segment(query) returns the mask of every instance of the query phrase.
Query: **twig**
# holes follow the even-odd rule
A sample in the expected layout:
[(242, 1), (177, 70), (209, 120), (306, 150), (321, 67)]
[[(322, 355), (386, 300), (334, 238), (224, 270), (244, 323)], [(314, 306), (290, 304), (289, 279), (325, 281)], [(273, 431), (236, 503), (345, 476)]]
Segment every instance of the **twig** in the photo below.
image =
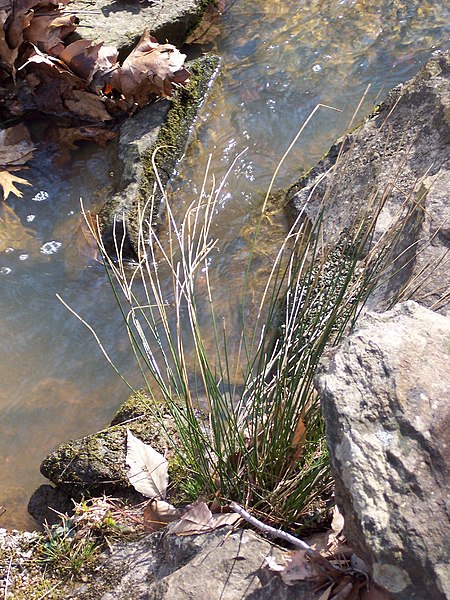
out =
[(298, 538), (288, 533), (265, 524), (251, 515), (243, 508), (233, 501), (230, 505), (231, 509), (256, 528), (262, 531), (270, 536), (279, 538), (290, 543), (295, 546), (307, 551), (307, 554), (315, 554), (314, 550), (307, 544)]
[(62, 582), (60, 581), (58, 581), (55, 585), (48, 590), (42, 595), (38, 598), (38, 600), (42, 600), (58, 587)]
[(6, 600), (8, 591), (9, 581), (10, 573), (12, 564), (13, 556), (12, 554), (11, 554), (9, 562), (8, 569), (6, 577), (4, 593), (4, 599)]

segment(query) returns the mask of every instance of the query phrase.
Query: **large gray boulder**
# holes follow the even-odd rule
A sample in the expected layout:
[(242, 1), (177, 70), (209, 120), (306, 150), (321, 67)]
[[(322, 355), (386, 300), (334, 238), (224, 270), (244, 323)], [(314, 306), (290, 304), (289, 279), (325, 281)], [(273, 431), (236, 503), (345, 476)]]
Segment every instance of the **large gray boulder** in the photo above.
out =
[(325, 243), (333, 244), (341, 234), (370, 203), (373, 198), (377, 206), (384, 201), (384, 207), (377, 220), (375, 241), (379, 240), (397, 218), (396, 242), (390, 257), (392, 265), (385, 274), (388, 280), (369, 301), (372, 309), (384, 310), (399, 300), (413, 299), (440, 312), (450, 311), (450, 271), (448, 267), (450, 255), (450, 204), (448, 200), (450, 185), (450, 80), (450, 52), (435, 54), (413, 79), (391, 91), (386, 100), (356, 129), (333, 146), (325, 157), (308, 173), (300, 178), (288, 192), (287, 198), (296, 215), (302, 210), (312, 222), (324, 207), (323, 225)]
[(358, 327), (321, 366), (316, 382), (321, 398), (336, 485), (336, 499), (345, 517), (346, 533), (351, 546), (371, 567), (375, 581), (384, 587), (398, 600), (442, 600), (450, 596), (449, 541), (450, 530), (445, 483), (449, 473), (450, 457), (448, 442), (450, 438), (450, 413), (448, 401), (450, 397), (450, 317), (444, 317), (413, 302), (406, 302), (383, 314), (367, 314), (360, 322)]
[(153, 534), (136, 542), (120, 544), (115, 547), (111, 555), (97, 571), (98, 575), (74, 594), (65, 597), (70, 598), (105, 600), (215, 600), (311, 600), (317, 596), (310, 583), (302, 582), (290, 587), (283, 584), (279, 576), (269, 569), (265, 563), (266, 556), (281, 560), (282, 549), (248, 530), (236, 530), (222, 529), (203, 535), (181, 536)]

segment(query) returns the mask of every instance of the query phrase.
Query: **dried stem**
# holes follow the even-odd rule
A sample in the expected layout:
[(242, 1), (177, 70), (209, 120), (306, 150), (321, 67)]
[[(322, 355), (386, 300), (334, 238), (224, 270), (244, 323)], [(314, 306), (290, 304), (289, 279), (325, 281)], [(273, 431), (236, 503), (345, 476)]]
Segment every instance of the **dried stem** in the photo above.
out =
[(298, 538), (288, 533), (265, 524), (248, 513), (245, 509), (233, 501), (230, 505), (231, 509), (238, 514), (249, 523), (269, 536), (279, 538), (290, 543), (295, 546), (307, 551), (307, 554), (314, 554), (314, 550), (307, 544)]

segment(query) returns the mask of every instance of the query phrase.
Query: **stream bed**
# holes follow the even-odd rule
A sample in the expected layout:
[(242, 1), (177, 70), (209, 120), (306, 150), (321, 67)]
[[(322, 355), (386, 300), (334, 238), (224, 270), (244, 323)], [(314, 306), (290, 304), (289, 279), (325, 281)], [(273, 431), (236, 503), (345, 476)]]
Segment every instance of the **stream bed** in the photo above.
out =
[[(363, 116), (395, 85), (412, 77), (434, 50), (448, 48), (449, 12), (444, 3), (421, 1), (312, 0), (293, 3), (288, 0), (238, 0), (230, 5), (221, 23), (221, 36), (209, 47), (221, 55), (221, 71), (199, 115), (190, 144), (171, 188), (172, 203), (178, 214), (198, 195), (208, 157), (211, 153), (211, 171), (219, 182), (236, 156), (245, 149), (222, 190), (214, 229), (219, 251), (212, 254), (210, 266), (216, 311), (225, 317), (238, 340), (241, 324), (237, 314), (253, 231), (264, 194), (276, 166), (297, 131), (318, 103), (330, 105), (343, 112), (320, 109), (281, 167), (275, 188), (287, 187), (315, 163), (346, 128), (369, 83), (359, 116)], [(100, 206), (112, 191), (113, 143), (106, 150), (88, 145), (73, 155), (70, 165), (55, 167), (46, 148), (39, 148), (26, 176), (34, 187), (25, 188), (23, 198), (10, 198), (0, 209), (0, 504), (7, 510), (0, 518), (0, 527), (35, 528), (25, 509), (29, 496), (44, 481), (38, 471), (42, 458), (62, 442), (103, 429), (128, 394), (128, 388), (106, 362), (90, 332), (55, 298), (57, 293), (94, 327), (112, 358), (132, 385), (140, 385), (123, 324), (102, 265), (93, 260), (80, 229), (80, 197), (87, 208)], [(276, 211), (265, 223), (253, 275), (263, 283), (270, 267), (272, 254), (287, 228), (283, 215)]]

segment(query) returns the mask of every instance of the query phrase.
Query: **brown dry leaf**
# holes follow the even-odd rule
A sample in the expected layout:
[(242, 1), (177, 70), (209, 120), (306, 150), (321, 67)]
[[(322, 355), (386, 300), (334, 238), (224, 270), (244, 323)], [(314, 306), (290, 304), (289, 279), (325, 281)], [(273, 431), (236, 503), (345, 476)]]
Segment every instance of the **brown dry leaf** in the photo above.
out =
[(95, 73), (99, 70), (112, 68), (117, 59), (117, 49), (108, 47), (104, 51), (102, 42), (95, 44), (88, 40), (80, 39), (70, 44), (59, 54), (59, 58), (75, 73), (82, 78), (88, 83), (90, 83)]
[(174, 88), (173, 84), (187, 83), (190, 73), (183, 67), (186, 56), (178, 51), (175, 46), (168, 44), (161, 45), (145, 31), (136, 47), (127, 58), (121, 67), (113, 73), (111, 84), (122, 93), (128, 102), (142, 107), (151, 99), (156, 96), (170, 97), (173, 93)]
[(32, 158), (33, 152), (35, 148), (27, 129), (22, 123), (7, 129), (0, 130), (0, 163), (3, 167), (12, 165), (17, 166), (23, 165)]
[(35, 232), (22, 224), (20, 218), (8, 204), (2, 202), (0, 205), (0, 252), (4, 251), (8, 248), (18, 248), (30, 252), (38, 252), (41, 243), (36, 238)]
[(342, 533), (344, 526), (345, 523), (343, 515), (340, 513), (339, 508), (335, 505), (333, 512), (333, 516), (331, 526), (331, 528), (333, 532), (336, 537), (340, 535)]
[(232, 526), (236, 524), (240, 518), (236, 513), (212, 514), (205, 502), (201, 501), (197, 501), (196, 503), (192, 504), (182, 516), (180, 520), (170, 526), (170, 533), (174, 533), (178, 535), (189, 535), (205, 533), (227, 525)]
[(97, 223), (94, 216), (87, 212), (86, 217), (89, 221), (89, 224), (83, 218), (79, 224), (76, 235), (76, 247), (79, 254), (84, 257), (90, 260), (94, 260), (98, 262), (101, 262), (99, 258), (99, 250), (98, 245), (92, 231), (97, 231)]
[(8, 20), (7, 26), (5, 29), (5, 36), (7, 43), (10, 48), (18, 48), (23, 40), (23, 32), (30, 24), (35, 12), (33, 9), (36, 2), (30, 0), (20, 1), (13, 3), (13, 7)]
[(57, 57), (64, 49), (63, 40), (78, 27), (79, 19), (74, 15), (65, 15), (58, 11), (54, 11), (55, 15), (41, 14), (35, 14), (29, 26), (24, 32), (24, 39), (38, 47), (41, 51), (50, 53)]
[(18, 177), (14, 175), (11, 172), (3, 170), (5, 171), (0, 171), (0, 185), (3, 189), (3, 199), (6, 200), (11, 192), (18, 197), (20, 198), (24, 195), (19, 189), (15, 187), (15, 184), (32, 185), (30, 182), (25, 179)]
[(292, 459), (292, 463), (296, 464), (301, 458), (303, 454), (305, 441), (306, 437), (306, 427), (304, 419), (305, 415), (305, 410), (304, 408), (300, 415), (294, 434), (291, 445)]
[(144, 523), (146, 527), (152, 531), (158, 531), (170, 523), (179, 519), (182, 515), (184, 511), (176, 508), (172, 505), (165, 501), (154, 500), (144, 508)]
[(46, 139), (58, 145), (58, 148), (53, 159), (54, 164), (58, 166), (62, 166), (70, 160), (70, 152), (79, 148), (76, 143), (80, 141), (92, 141), (103, 147), (111, 140), (117, 136), (117, 132), (98, 126), (84, 126), (68, 128), (54, 126), (47, 129), (45, 133)]
[(100, 97), (90, 92), (83, 90), (72, 90), (73, 99), (64, 100), (64, 104), (74, 116), (80, 119), (97, 123), (98, 122), (104, 122), (112, 119), (112, 117), (107, 111), (104, 103)]
[(316, 562), (309, 560), (305, 551), (300, 549), (293, 552), (288, 555), (285, 567), (280, 573), (283, 582), (288, 585), (294, 585), (297, 581), (308, 580), (312, 579), (322, 574), (322, 572), (319, 568)]
[(79, 126), (81, 127), (63, 128), (52, 128), (48, 133), (48, 139), (54, 142), (65, 145), (68, 149), (75, 150), (79, 148), (74, 142), (83, 141), (92, 141), (103, 147), (111, 140), (117, 136), (117, 132), (97, 126)]
[[(84, 82), (79, 78), (67, 69), (61, 67), (62, 63), (40, 61), (40, 57), (36, 57), (40, 63), (34, 66), (32, 72), (26, 75), (26, 78), (34, 105), (34, 108), (45, 114), (72, 117), (72, 112), (64, 103), (65, 100), (78, 100), (73, 91), (84, 87)], [(34, 57), (28, 61), (28, 64), (33, 61)]]

